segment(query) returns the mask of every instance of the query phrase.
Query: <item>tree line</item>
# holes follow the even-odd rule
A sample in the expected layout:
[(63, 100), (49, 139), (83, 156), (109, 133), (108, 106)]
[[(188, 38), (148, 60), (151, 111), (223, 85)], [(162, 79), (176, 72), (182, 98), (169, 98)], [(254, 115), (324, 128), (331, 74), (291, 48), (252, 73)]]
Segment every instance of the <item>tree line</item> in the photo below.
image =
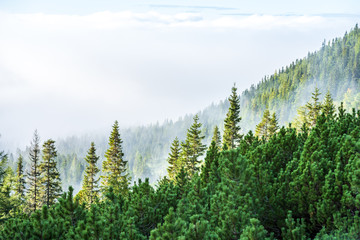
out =
[[(213, 132), (212, 142), (208, 148), (202, 143), (201, 123), (196, 115), (184, 141), (174, 138), (168, 160), (168, 176), (160, 179), (155, 186), (151, 186), (148, 180), (139, 180), (130, 187), (130, 178), (127, 171), (127, 162), (123, 160), (122, 144), (117, 121), (113, 126), (103, 165), (103, 175), (98, 177), (97, 157), (95, 144), (91, 142), (86, 159), (87, 165), (81, 191), (75, 197), (71, 187), (56, 200), (55, 194), (61, 194), (57, 184), (59, 178), (55, 171), (56, 167), (54, 141), (49, 140), (44, 143), (40, 162), (39, 140), (36, 132), (31, 147), (30, 158), (34, 159), (30, 173), (38, 172), (27, 178), (25, 186), (22, 171), (17, 171), (16, 194), (10, 189), (4, 191), (7, 179), (2, 179), (1, 205), (2, 215), (0, 238), (5, 239), (356, 239), (360, 237), (359, 194), (360, 140), (360, 111), (347, 113), (342, 104), (336, 110), (330, 94), (326, 94), (324, 101), (319, 101), (320, 90), (315, 89), (309, 102), (303, 106), (307, 113), (297, 119), (299, 129), (292, 124), (279, 128), (275, 116), (266, 110), (261, 121), (256, 128), (256, 133), (241, 134), (240, 104), (237, 90), (234, 85), (229, 99), (229, 109), (225, 119), (223, 137), (216, 126)], [(15, 195), (23, 197), (23, 207), (8, 207), (3, 200)], [(35, 189), (35, 175), (39, 184)], [(17, 164), (21, 170), (21, 157)], [(31, 198), (37, 194), (38, 202)]]

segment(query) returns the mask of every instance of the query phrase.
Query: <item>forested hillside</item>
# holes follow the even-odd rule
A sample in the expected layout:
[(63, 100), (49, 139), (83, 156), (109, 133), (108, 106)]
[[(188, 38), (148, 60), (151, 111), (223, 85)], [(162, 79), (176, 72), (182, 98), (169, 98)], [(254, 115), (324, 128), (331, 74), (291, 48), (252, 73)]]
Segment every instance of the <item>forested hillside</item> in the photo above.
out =
[(321, 49), (313, 53), (309, 53), (305, 58), (296, 61), (287, 66), (280, 69), (270, 76), (266, 76), (259, 84), (243, 92), (241, 96), (242, 116), (247, 116), (248, 120), (243, 123), (245, 129), (253, 129), (254, 125), (250, 123), (259, 122), (262, 113), (266, 107), (278, 114), (281, 123), (291, 122), (296, 114), (298, 107), (304, 104), (307, 100), (311, 93), (317, 86), (323, 94), (329, 91), (336, 102), (343, 101), (346, 109), (357, 108), (360, 100), (359, 86), (360, 70), (360, 31), (357, 24), (354, 29), (341, 38), (337, 38), (327, 42), (323, 42)]

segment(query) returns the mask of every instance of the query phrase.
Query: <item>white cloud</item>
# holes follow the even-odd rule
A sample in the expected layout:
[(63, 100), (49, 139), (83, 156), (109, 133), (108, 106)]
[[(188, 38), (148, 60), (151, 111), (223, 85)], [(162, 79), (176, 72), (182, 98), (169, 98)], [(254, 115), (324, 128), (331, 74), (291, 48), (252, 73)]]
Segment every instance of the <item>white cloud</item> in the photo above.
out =
[(116, 12), (105, 11), (82, 16), (78, 15), (54, 15), (38, 13), (39, 14), (8, 14), (2, 13), (1, 19), (7, 19), (13, 22), (40, 27), (55, 28), (81, 28), (110, 29), (136, 27), (155, 27), (159, 28), (168, 27), (222, 28), (257, 29), (267, 29), (287, 27), (297, 28), (298, 27), (315, 27), (324, 23), (325, 18), (321, 16), (281, 16), (267, 15), (231, 16), (207, 17), (197, 13), (179, 13), (171, 15), (167, 14), (163, 14), (153, 11), (142, 13), (138, 13), (130, 11)]
[(174, 119), (187, 113), (194, 113), (212, 102), (226, 98), (234, 81), (239, 85), (240, 91), (259, 81), (264, 76), (319, 47), (324, 38), (329, 39), (340, 36), (354, 24), (351, 20), (345, 21), (313, 16), (281, 16), (263, 15), (241, 16), (212, 16), (190, 13), (164, 14), (155, 11), (142, 13), (126, 11), (122, 12), (102, 12), (86, 15), (15, 14), (0, 13), (0, 109), (4, 113), (0, 119), (0, 132), (5, 139), (13, 138), (28, 142), (35, 128), (48, 137), (64, 136), (69, 133), (83, 132), (109, 127), (116, 118), (122, 126), (149, 123), (168, 118)]

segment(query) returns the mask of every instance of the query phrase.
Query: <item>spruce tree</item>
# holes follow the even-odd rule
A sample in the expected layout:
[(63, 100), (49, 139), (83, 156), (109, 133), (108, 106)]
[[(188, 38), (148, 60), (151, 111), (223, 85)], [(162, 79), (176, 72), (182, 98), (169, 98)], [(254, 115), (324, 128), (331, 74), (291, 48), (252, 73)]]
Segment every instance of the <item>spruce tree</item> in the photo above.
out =
[(227, 147), (224, 148), (231, 149), (236, 148), (242, 136), (240, 133), (240, 128), (239, 124), (241, 120), (240, 113), (240, 101), (235, 84), (232, 88), (232, 93), (229, 99), (230, 105), (228, 112), (224, 121), (223, 145)]
[(57, 168), (56, 163), (57, 152), (55, 146), (55, 141), (49, 138), (43, 145), (43, 154), (42, 158), (43, 160), (40, 165), (41, 175), (42, 195), (43, 203), (48, 207), (54, 203), (56, 199), (60, 196), (62, 191), (61, 184), (60, 175)]
[(105, 154), (106, 160), (103, 161), (103, 171), (104, 175), (102, 177), (101, 175), (102, 181), (103, 190), (107, 190), (112, 185), (114, 193), (118, 193), (127, 194), (129, 186), (130, 179), (129, 175), (127, 171), (127, 161), (124, 160), (124, 154), (122, 148), (122, 141), (119, 132), (119, 128), (118, 123), (119, 122), (115, 121), (111, 134), (109, 138), (109, 147)]
[(96, 174), (100, 171), (99, 170), (96, 165), (98, 160), (99, 160), (99, 156), (96, 155), (96, 150), (94, 142), (93, 141), (86, 157), (85, 156), (85, 160), (88, 164), (88, 165), (85, 170), (85, 174), (83, 182), (82, 190), (83, 190), (87, 201), (90, 206), (95, 201), (97, 197), (98, 198), (99, 189), (98, 182), (99, 180), (100, 179), (96, 178)]
[(27, 173), (29, 188), (27, 194), (29, 208), (31, 211), (35, 211), (40, 208), (41, 204), (40, 193), (40, 175), (41, 173), (39, 168), (40, 160), (40, 149), (39, 145), (40, 143), (40, 139), (37, 130), (35, 130), (33, 138), (31, 143), (29, 156), (31, 165), (30, 168), (30, 172)]
[(0, 186), (2, 182), (5, 174), (5, 169), (7, 162), (7, 154), (4, 153), (4, 151), (1, 151), (0, 154)]
[(302, 106), (297, 109), (297, 115), (293, 121), (293, 124), (297, 130), (298, 128), (298, 130), (303, 133), (307, 132), (305, 130), (310, 128), (310, 125), (308, 117), (309, 113), (309, 111), (306, 106)]
[(312, 94), (312, 100), (314, 101), (306, 103), (306, 108), (307, 108), (309, 112), (308, 115), (309, 122), (311, 127), (313, 127), (316, 123), (316, 121), (320, 113), (322, 107), (320, 102), (319, 101), (319, 97), (321, 94), (318, 88), (315, 88), (315, 90)]
[(255, 135), (256, 136), (260, 138), (264, 138), (266, 140), (270, 139), (269, 138), (269, 129), (271, 120), (270, 113), (268, 109), (267, 108), (264, 112), (261, 122), (256, 126)]
[(169, 177), (171, 180), (175, 180), (174, 179), (179, 170), (179, 160), (181, 151), (180, 144), (180, 143), (177, 137), (176, 137), (173, 142), (171, 147), (170, 150), (169, 156), (167, 160), (169, 164), (169, 166), (167, 169)]
[(273, 136), (279, 128), (278, 121), (275, 113), (273, 113), (271, 118), (270, 121), (268, 129), (269, 133), (269, 137)]
[(218, 152), (219, 150), (218, 145), (217, 147), (215, 141), (212, 141), (210, 146), (206, 153), (205, 162), (202, 166), (201, 173), (201, 179), (203, 183), (208, 183), (210, 179), (211, 169), (211, 167), (217, 159), (219, 154)]
[(212, 140), (213, 141), (214, 141), (216, 146), (218, 149), (219, 151), (221, 148), (221, 137), (220, 132), (218, 126), (215, 126), (214, 129)]
[(25, 196), (25, 184), (26, 184), (24, 176), (24, 172), (23, 159), (22, 155), (20, 154), (18, 158), (17, 164), (16, 175), (16, 192), (22, 200)]
[(185, 168), (188, 172), (190, 177), (194, 175), (199, 169), (199, 165), (201, 161), (200, 162), (199, 157), (203, 155), (206, 148), (206, 144), (202, 144), (202, 140), (203, 140), (205, 136), (201, 136), (201, 128), (202, 124), (198, 122), (199, 118), (196, 114), (194, 118), (193, 117), (194, 122), (190, 128), (189, 128), (187, 133), (187, 137), (184, 143), (182, 143), (181, 162), (182, 162), (181, 166), (185, 166)]
[(322, 111), (326, 116), (333, 117), (333, 116), (335, 112), (335, 107), (333, 101), (333, 100), (329, 91), (328, 91), (325, 96), (323, 105), (322, 106)]

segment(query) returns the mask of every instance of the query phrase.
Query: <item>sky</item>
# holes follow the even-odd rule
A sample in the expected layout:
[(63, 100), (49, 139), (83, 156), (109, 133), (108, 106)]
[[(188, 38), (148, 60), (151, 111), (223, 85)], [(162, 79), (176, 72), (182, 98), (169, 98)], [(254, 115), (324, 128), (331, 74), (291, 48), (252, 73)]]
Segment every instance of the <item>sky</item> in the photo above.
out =
[(70, 135), (97, 132), (108, 133), (114, 121), (118, 120), (121, 127), (135, 126), (159, 122), (199, 111), (212, 103), (225, 99), (230, 93), (232, 85), (236, 83), (240, 92), (259, 82), (261, 78), (320, 48), (322, 41), (342, 36), (360, 20), (360, 1), (307, 1), (276, 1), (176, 0), (168, 1), (160, 0), (148, 1), (138, 0), (126, 1), (104, 0), (64, 0), (60, 1), (34, 0), (0, 0), (0, 148), (22, 147), (30, 142), (33, 133), (36, 128), (43, 139), (65, 137)]

